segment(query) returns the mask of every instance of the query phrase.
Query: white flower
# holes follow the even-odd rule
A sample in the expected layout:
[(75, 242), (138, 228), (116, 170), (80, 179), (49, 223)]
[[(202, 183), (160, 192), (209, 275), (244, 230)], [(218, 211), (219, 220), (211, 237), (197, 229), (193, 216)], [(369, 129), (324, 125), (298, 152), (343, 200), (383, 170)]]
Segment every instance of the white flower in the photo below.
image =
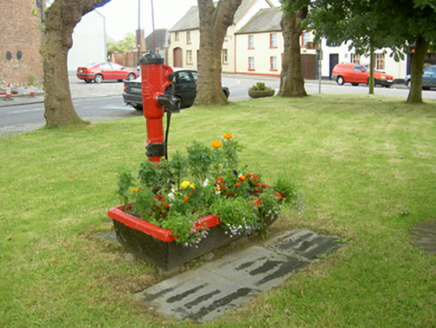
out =
[(203, 183), (202, 186), (205, 187), (209, 184), (209, 180), (206, 178)]
[(169, 199), (174, 200), (175, 199), (175, 195), (174, 192), (171, 192), (167, 195)]

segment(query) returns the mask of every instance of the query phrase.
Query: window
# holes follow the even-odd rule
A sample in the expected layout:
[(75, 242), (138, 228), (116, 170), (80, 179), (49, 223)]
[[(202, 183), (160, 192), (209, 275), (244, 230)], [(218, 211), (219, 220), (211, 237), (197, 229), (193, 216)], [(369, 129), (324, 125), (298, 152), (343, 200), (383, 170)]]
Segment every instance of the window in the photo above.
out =
[(302, 46), (305, 47), (308, 42), (309, 42), (311, 38), (310, 37), (310, 33), (308, 32), (304, 32), (302, 35)]
[(277, 71), (277, 58), (276, 56), (272, 56), (271, 58), (270, 56), (270, 70), (273, 71)]
[(186, 43), (189, 44), (191, 43), (191, 36), (190, 31), (187, 31), (186, 34)]
[(176, 72), (175, 77), (177, 85), (178, 84), (187, 84), (192, 83), (192, 79), (188, 71), (179, 71), (181, 72)]
[(227, 64), (228, 62), (228, 50), (226, 49), (222, 49), (222, 62), (223, 64)]
[(357, 54), (352, 54), (352, 63), (356, 64), (360, 64), (360, 62), (361, 56)]
[(186, 53), (186, 63), (188, 64), (192, 64), (192, 50), (187, 50)]
[(175, 41), (179, 41), (179, 32), (175, 32)]
[(249, 71), (253, 71), (255, 70), (254, 61), (254, 57), (249, 57), (248, 60), (249, 64), (248, 62), (249, 65), (248, 69)]
[(278, 47), (277, 40), (277, 33), (270, 33), (270, 48), (276, 48)]
[(248, 49), (254, 49), (254, 35), (249, 35), (248, 38)]
[(375, 69), (380, 70), (384, 70), (385, 68), (385, 55), (383, 54), (375, 54), (376, 58), (375, 57), (376, 61)]

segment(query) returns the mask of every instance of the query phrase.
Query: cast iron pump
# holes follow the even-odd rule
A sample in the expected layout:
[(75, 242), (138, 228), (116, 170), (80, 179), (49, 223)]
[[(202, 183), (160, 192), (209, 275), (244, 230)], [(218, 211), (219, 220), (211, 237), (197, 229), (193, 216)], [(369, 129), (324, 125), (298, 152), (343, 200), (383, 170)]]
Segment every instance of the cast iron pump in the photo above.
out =
[[(164, 60), (158, 53), (150, 52), (140, 59), (142, 84), (143, 113), (146, 119), (147, 138), (146, 154), (150, 162), (159, 162), (164, 155), (167, 159), (167, 145), (170, 119), (171, 113), (175, 113), (179, 112), (176, 99), (173, 95), (172, 81), (174, 77), (174, 73), (171, 67), (163, 64)], [(167, 111), (167, 124), (165, 138), (163, 130), (163, 116)]]

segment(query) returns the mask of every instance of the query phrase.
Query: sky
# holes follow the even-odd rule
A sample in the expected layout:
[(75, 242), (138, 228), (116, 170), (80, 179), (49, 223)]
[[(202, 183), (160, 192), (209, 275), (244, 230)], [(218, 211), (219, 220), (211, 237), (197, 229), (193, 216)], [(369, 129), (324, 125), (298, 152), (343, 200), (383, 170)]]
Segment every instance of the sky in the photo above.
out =
[[(152, 31), (152, 27), (151, 0), (113, 0), (97, 10), (106, 17), (106, 27), (107, 35), (116, 41), (121, 40), (129, 33), (135, 33), (138, 28), (138, 8), (140, 8), (140, 29), (144, 29), (145, 36), (149, 35)], [(153, 0), (154, 14), (154, 24), (156, 29), (163, 28), (170, 29), (182, 18), (191, 7), (198, 5), (197, 0)]]

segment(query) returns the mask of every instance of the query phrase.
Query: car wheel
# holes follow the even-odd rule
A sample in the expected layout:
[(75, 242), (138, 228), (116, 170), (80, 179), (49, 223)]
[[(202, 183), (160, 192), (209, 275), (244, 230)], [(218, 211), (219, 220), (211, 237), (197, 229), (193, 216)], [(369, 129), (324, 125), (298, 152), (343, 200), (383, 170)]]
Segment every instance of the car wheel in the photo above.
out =
[(134, 80), (136, 78), (135, 74), (131, 73), (127, 76), (127, 80)]
[(143, 106), (141, 105), (133, 105), (134, 108), (139, 111), (143, 111)]
[(227, 100), (229, 97), (229, 93), (225, 90), (223, 90), (224, 94)]
[(92, 79), (85, 79), (86, 84), (87, 83), (91, 83), (92, 81)]
[(103, 80), (103, 76), (100, 74), (96, 74), (98, 75), (95, 75), (94, 79), (95, 83), (99, 83), (98, 84), (102, 82)]
[(337, 79), (337, 84), (342, 86), (342, 84), (343, 86), (345, 82), (344, 81), (344, 80), (342, 76), (339, 76)]
[(352, 83), (352, 86), (358, 86), (360, 84), (358, 83)]
[(405, 82), (407, 88), (410, 88), (410, 81), (411, 80)]

